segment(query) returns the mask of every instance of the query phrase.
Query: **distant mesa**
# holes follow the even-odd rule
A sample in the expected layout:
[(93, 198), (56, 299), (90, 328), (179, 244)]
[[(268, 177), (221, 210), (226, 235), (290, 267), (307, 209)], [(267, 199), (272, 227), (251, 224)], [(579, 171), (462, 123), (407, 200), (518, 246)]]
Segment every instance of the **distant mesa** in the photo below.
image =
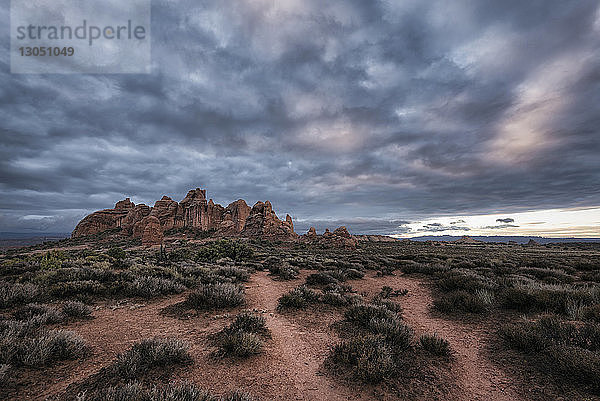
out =
[(529, 240), (526, 245), (529, 246), (536, 246), (541, 245), (538, 242), (533, 239), (529, 239)]
[(72, 234), (73, 238), (93, 235), (106, 231), (120, 228), (122, 233), (133, 238), (142, 238), (142, 245), (152, 245), (161, 244), (166, 230), (189, 227), (205, 231), (214, 231), (216, 237), (244, 237), (271, 240), (293, 241), (299, 239), (294, 230), (292, 218), (287, 214), (285, 221), (280, 220), (273, 210), (270, 202), (257, 202), (251, 209), (242, 198), (224, 207), (206, 199), (206, 190), (198, 188), (189, 191), (185, 198), (179, 203), (164, 195), (153, 207), (142, 204), (135, 205), (130, 198), (117, 202), (114, 208), (95, 212), (87, 216), (79, 222)]

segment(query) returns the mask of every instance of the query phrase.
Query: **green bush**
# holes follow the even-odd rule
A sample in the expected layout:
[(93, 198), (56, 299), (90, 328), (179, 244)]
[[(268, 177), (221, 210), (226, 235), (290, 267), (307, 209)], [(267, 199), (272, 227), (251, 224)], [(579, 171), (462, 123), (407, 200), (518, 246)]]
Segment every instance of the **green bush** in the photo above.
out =
[(61, 322), (64, 318), (64, 317), (60, 312), (53, 308), (47, 305), (41, 304), (31, 303), (19, 308), (13, 312), (13, 317), (18, 320), (28, 320), (34, 317), (38, 317), (38, 321), (42, 324), (53, 324)]
[(219, 309), (235, 307), (242, 305), (245, 301), (243, 290), (240, 286), (229, 283), (216, 283), (212, 284), (202, 284), (193, 292), (188, 295), (187, 302), (191, 307), (198, 309)]
[(221, 240), (212, 242), (202, 247), (198, 252), (195, 260), (203, 262), (214, 262), (223, 258), (229, 258), (235, 261), (241, 261), (249, 259), (253, 256), (253, 250), (247, 245), (240, 242), (228, 240)]
[(451, 352), (450, 345), (448, 341), (436, 335), (429, 335), (425, 334), (420, 336), (419, 341), (423, 349), (434, 355), (439, 356), (449, 356)]

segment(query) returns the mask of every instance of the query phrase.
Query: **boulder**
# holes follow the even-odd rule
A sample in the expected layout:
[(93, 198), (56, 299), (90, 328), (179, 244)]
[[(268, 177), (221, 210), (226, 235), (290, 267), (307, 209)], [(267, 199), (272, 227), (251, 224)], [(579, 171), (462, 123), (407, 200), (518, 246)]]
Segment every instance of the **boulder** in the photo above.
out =
[(293, 224), (288, 221), (281, 221), (276, 215), (272, 208), (271, 202), (267, 201), (263, 203), (259, 201), (253, 206), (247, 219), (243, 230), (240, 235), (243, 237), (256, 238), (260, 238), (270, 240), (280, 240), (285, 241), (294, 240), (299, 237), (293, 230)]

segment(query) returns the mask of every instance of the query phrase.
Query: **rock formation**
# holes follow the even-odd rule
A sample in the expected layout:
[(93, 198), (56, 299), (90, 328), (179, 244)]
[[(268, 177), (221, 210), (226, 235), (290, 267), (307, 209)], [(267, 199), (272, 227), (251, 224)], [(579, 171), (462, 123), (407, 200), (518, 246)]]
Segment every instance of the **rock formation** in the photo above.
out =
[(288, 215), (285, 222), (279, 220), (272, 208), (271, 202), (267, 201), (263, 203), (259, 201), (252, 208), (246, 220), (244, 228), (240, 235), (244, 237), (258, 237), (273, 240), (293, 240), (298, 238), (298, 235), (294, 232), (291, 217)]
[(322, 236), (317, 235), (315, 228), (311, 227), (307, 233), (301, 237), (301, 241), (330, 248), (336, 247), (355, 248), (358, 244), (359, 240), (350, 234), (345, 226), (341, 226), (332, 232), (328, 229), (326, 229)]
[(275, 240), (294, 240), (299, 238), (294, 231), (292, 218), (287, 214), (285, 221), (280, 220), (273, 210), (270, 202), (257, 202), (251, 209), (242, 198), (225, 207), (214, 203), (212, 199), (206, 200), (206, 190), (198, 188), (188, 192), (185, 198), (179, 203), (166, 196), (155, 202), (153, 208), (143, 204), (135, 205), (129, 198), (118, 202), (113, 209), (106, 209), (90, 214), (80, 221), (73, 232), (71, 237), (79, 237), (96, 234), (113, 229), (120, 229), (123, 234), (137, 238), (142, 238), (142, 242), (149, 244), (160, 243), (164, 232), (173, 229), (189, 227), (205, 231), (214, 230), (216, 236), (227, 237), (239, 236)]
[(146, 246), (157, 245), (162, 244), (163, 238), (163, 232), (161, 228), (161, 224), (159, 219), (155, 216), (150, 216), (144, 217), (143, 221), (145, 221), (144, 225), (144, 229), (142, 235), (142, 245)]

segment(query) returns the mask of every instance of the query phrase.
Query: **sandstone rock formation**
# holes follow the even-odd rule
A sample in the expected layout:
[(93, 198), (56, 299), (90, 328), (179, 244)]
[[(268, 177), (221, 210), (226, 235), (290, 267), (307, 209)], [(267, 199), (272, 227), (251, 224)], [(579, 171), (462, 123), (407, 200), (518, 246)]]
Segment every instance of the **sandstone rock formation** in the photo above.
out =
[[(153, 208), (143, 204), (136, 205), (128, 198), (118, 202), (113, 209), (106, 209), (88, 215), (80, 222), (72, 233), (72, 237), (79, 237), (96, 234), (112, 229), (121, 229), (122, 234), (136, 238), (141, 238), (144, 243), (160, 243), (164, 232), (173, 229), (188, 227), (194, 228), (204, 231), (214, 230), (216, 236), (227, 237), (233, 237), (240, 236), (261, 238), (271, 240), (294, 240), (299, 238), (294, 231), (292, 218), (287, 214), (285, 221), (280, 220), (273, 210), (270, 202), (258, 202), (251, 209), (242, 198), (225, 207), (206, 199), (206, 190), (198, 188), (188, 192), (185, 198), (179, 203), (166, 196), (155, 202)], [(157, 226), (160, 231), (160, 237), (156, 232)], [(148, 224), (152, 225), (146, 230)]]
[[(400, 240), (397, 239), (389, 236), (381, 235), (355, 235), (354, 237), (358, 239), (359, 241), (364, 242), (396, 242)], [(400, 241), (402, 242), (410, 242), (410, 240), (406, 239), (404, 239)]]
[(144, 217), (143, 221), (145, 221), (144, 225), (144, 229), (142, 235), (142, 245), (146, 246), (157, 245), (162, 244), (163, 238), (163, 232), (161, 228), (161, 224), (159, 219), (155, 216), (150, 216)]
[(263, 203), (259, 201), (252, 208), (246, 220), (244, 228), (241, 233), (242, 237), (258, 237), (273, 240), (295, 240), (299, 236), (294, 232), (291, 217), (288, 215), (285, 222), (279, 220), (272, 208), (271, 202), (267, 201)]
[(358, 244), (359, 240), (350, 234), (345, 226), (341, 226), (332, 232), (328, 229), (326, 229), (322, 236), (317, 235), (315, 228), (311, 227), (307, 233), (301, 237), (301, 241), (307, 243), (318, 245), (330, 248), (336, 247), (355, 248)]

